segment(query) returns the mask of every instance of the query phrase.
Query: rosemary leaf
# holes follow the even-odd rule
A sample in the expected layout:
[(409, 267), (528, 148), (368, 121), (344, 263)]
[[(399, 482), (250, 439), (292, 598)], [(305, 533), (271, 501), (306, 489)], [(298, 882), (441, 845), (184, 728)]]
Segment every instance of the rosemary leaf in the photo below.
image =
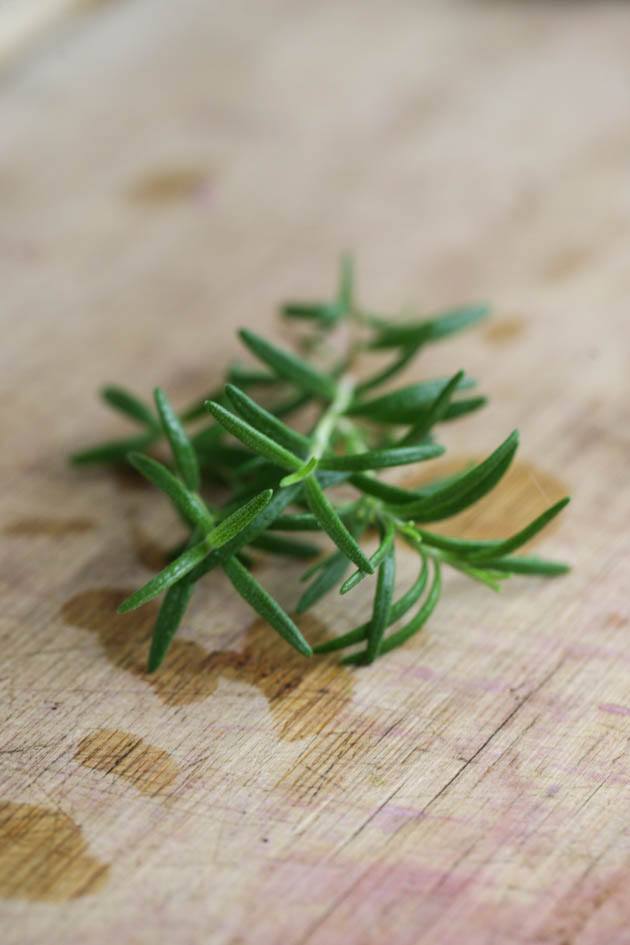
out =
[(408, 432), (398, 442), (397, 446), (406, 446), (420, 441), (429, 434), (433, 426), (442, 420), (453, 396), (465, 377), (465, 372), (461, 370), (455, 374), (435, 397), (433, 401), (415, 422)]
[[(417, 578), (407, 591), (391, 607), (388, 620), (388, 627), (402, 618), (420, 598), (425, 588), (429, 575), (428, 560), (425, 556), (421, 561), (421, 567)], [(357, 644), (366, 639), (371, 621), (369, 620), (342, 635), (314, 647), (314, 653), (321, 654), (332, 652)]]
[(344, 254), (341, 258), (337, 299), (337, 304), (340, 311), (344, 314), (350, 313), (353, 309), (354, 305), (354, 267), (352, 257), (348, 254)]
[(255, 401), (233, 384), (228, 384), (225, 389), (226, 394), (234, 407), (243, 419), (286, 449), (301, 457), (307, 454), (310, 445), (308, 438), (291, 429), (274, 415), (259, 405)]
[[(434, 577), (426, 599), (414, 617), (398, 631), (385, 638), (381, 643), (380, 654), (382, 655), (401, 645), (421, 630), (435, 609), (441, 595), (441, 567), (438, 561), (433, 561)], [(346, 664), (361, 664), (365, 662), (366, 656), (366, 651), (362, 651), (344, 658), (342, 662)]]
[(535, 556), (509, 556), (498, 559), (492, 559), (484, 562), (487, 567), (498, 572), (505, 571), (513, 574), (545, 576), (549, 577), (565, 575), (572, 569), (566, 563), (549, 561)]
[(393, 547), (391, 545), (378, 568), (376, 589), (374, 598), (372, 615), (367, 636), (367, 643), (365, 659), (367, 663), (373, 662), (380, 652), (383, 636), (388, 623), (392, 602), (395, 580), (395, 559)]
[(376, 349), (413, 345), (419, 345), (439, 340), (473, 325), (489, 315), (489, 307), (484, 304), (475, 304), (452, 309), (436, 317), (416, 322), (396, 323), (381, 321), (378, 325), (379, 331), (371, 346)]
[(242, 340), (252, 353), (266, 364), (279, 376), (293, 383), (299, 389), (314, 396), (329, 400), (334, 399), (336, 387), (334, 382), (331, 378), (315, 369), (312, 365), (295, 355), (277, 347), (251, 331), (244, 329), (239, 332)]
[(445, 452), (444, 447), (437, 444), (424, 444), (420, 445), (386, 449), (376, 449), (348, 455), (330, 455), (323, 458), (319, 464), (322, 469), (345, 471), (361, 471), (405, 465), (438, 457)]
[(473, 504), (489, 492), (503, 476), (509, 467), (518, 447), (518, 434), (515, 430), (487, 459), (450, 481), (440, 489), (436, 489), (431, 496), (418, 498), (397, 508), (397, 512), (406, 518), (419, 522), (428, 522), (441, 520), (452, 516)]
[(152, 431), (156, 431), (158, 424), (155, 416), (149, 406), (126, 389), (115, 385), (108, 385), (101, 390), (101, 396), (108, 404), (131, 419)]
[(205, 539), (210, 549), (217, 549), (228, 543), (250, 525), (269, 503), (273, 495), (273, 490), (269, 489), (260, 493), (244, 505), (225, 518), (209, 532)]
[(230, 557), (239, 554), (245, 546), (252, 542), (267, 530), (269, 526), (278, 516), (282, 514), (289, 503), (295, 500), (299, 486), (277, 491), (269, 503), (254, 519), (223, 547), (211, 553), (195, 570), (192, 574), (193, 580), (198, 580)]
[[(435, 401), (449, 386), (451, 379), (441, 378), (412, 384), (370, 400), (358, 400), (352, 403), (346, 411), (347, 416), (364, 417), (376, 422), (400, 424), (417, 422), (419, 412), (429, 410)], [(458, 384), (458, 389), (462, 390), (474, 386), (474, 380), (464, 377)]]
[(342, 580), (351, 563), (347, 556), (341, 551), (337, 551), (319, 564), (317, 577), (304, 591), (297, 604), (296, 609), (298, 613), (302, 613), (309, 609)]
[(187, 488), (195, 491), (199, 489), (200, 481), (199, 467), (196, 453), (182, 425), (165, 394), (160, 388), (155, 388), (154, 397), (156, 406), (162, 427), (171, 447), (176, 468), (179, 475)]
[(206, 408), (223, 427), (247, 446), (265, 458), (283, 468), (291, 470), (299, 469), (302, 464), (300, 458), (283, 447), (277, 444), (269, 437), (215, 402), (210, 401), (206, 403)]
[(175, 584), (168, 588), (161, 605), (154, 627), (147, 668), (149, 673), (155, 672), (163, 662), (175, 634), (180, 624), (194, 590), (194, 583), (184, 577)]
[(271, 530), (288, 531), (321, 531), (321, 527), (317, 518), (311, 513), (296, 513), (279, 516), (270, 526)]
[(84, 465), (100, 463), (118, 463), (125, 462), (129, 453), (146, 449), (154, 443), (157, 438), (157, 433), (149, 433), (134, 437), (106, 442), (71, 455), (70, 460), (74, 465)]
[(323, 529), (338, 547), (360, 570), (365, 571), (369, 574), (373, 573), (373, 568), (350, 532), (323, 491), (319, 483), (315, 477), (311, 476), (304, 481), (303, 487), (308, 504), (312, 512), (318, 519)]
[(288, 318), (315, 322), (326, 328), (333, 326), (338, 321), (339, 315), (339, 307), (334, 303), (311, 303), (289, 302), (284, 305), (281, 310), (283, 315)]
[[(377, 549), (373, 555), (369, 559), (373, 569), (376, 570), (391, 550), (395, 534), (395, 529), (392, 521), (388, 520), (382, 529), (381, 540)], [(364, 571), (358, 570), (349, 577), (340, 588), (340, 593), (343, 595), (347, 593), (360, 583), (367, 576)]]
[(321, 555), (321, 547), (310, 543), (304, 542), (293, 539), (289, 539), (273, 534), (260, 535), (257, 539), (250, 542), (250, 546), (267, 552), (272, 554), (281, 555), (296, 559), (308, 559)]
[(502, 542), (496, 542), (491, 546), (474, 551), (471, 556), (471, 560), (476, 564), (495, 558), (501, 558), (511, 553), (529, 541), (537, 534), (569, 504), (570, 498), (566, 497), (554, 504), (523, 529), (511, 537)]
[(124, 614), (139, 607), (148, 602), (173, 585), (190, 572), (208, 555), (211, 549), (208, 545), (207, 541), (203, 540), (188, 549), (174, 561), (169, 564), (142, 587), (127, 598), (118, 608), (118, 613)]
[(300, 653), (305, 656), (312, 656), (312, 649), (295, 624), (282, 608), (241, 563), (232, 557), (223, 562), (223, 569), (237, 591), (250, 606), (278, 632), (280, 636)]
[(176, 509), (185, 520), (195, 526), (200, 526), (206, 533), (212, 526), (212, 519), (204, 503), (198, 495), (185, 487), (165, 466), (152, 458), (141, 453), (130, 453), (128, 459), (132, 466), (156, 486), (168, 495)]

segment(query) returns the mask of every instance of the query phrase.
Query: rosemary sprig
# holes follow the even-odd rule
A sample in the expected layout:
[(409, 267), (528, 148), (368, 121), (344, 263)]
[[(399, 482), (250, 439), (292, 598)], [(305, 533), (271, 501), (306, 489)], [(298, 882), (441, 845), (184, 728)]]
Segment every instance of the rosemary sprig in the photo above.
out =
[[(101, 391), (104, 401), (141, 428), (138, 434), (92, 447), (71, 457), (76, 464), (128, 462), (166, 495), (189, 533), (169, 564), (119, 606), (120, 613), (129, 611), (165, 592), (153, 633), (148, 670), (158, 669), (182, 620), (197, 583), (216, 567), (222, 568), (238, 594), (289, 644), (305, 656), (358, 647), (343, 660), (352, 664), (366, 664), (397, 647), (422, 629), (440, 601), (443, 567), (451, 567), (497, 591), (511, 574), (554, 576), (566, 573), (568, 566), (533, 556), (513, 554), (546, 526), (568, 504), (568, 497), (556, 503), (526, 526), (503, 540), (488, 541), (450, 538), (424, 527), (454, 516), (490, 493), (508, 470), (518, 447), (518, 432), (511, 433), (484, 461), (412, 491), (377, 478), (380, 470), (433, 459), (445, 451), (435, 438), (440, 424), (482, 408), (485, 396), (466, 394), (476, 383), (461, 370), (447, 378), (425, 379), (376, 396), (371, 393), (404, 369), (426, 345), (473, 325), (488, 314), (485, 305), (466, 306), (429, 318), (400, 322), (366, 312), (357, 305), (352, 260), (343, 257), (337, 291), (329, 302), (289, 302), (281, 313), (310, 330), (302, 350), (312, 353), (335, 349), (326, 339), (343, 324), (351, 340), (345, 354), (325, 363), (297, 355), (245, 329), (240, 332), (241, 341), (263, 367), (236, 364), (227, 371), (227, 385), (176, 413), (163, 390), (155, 390), (155, 408), (126, 389), (111, 385)], [(371, 617), (359, 626), (312, 649), (292, 619), (250, 572), (251, 555), (283, 555), (293, 559), (319, 558), (302, 576), (308, 582), (295, 607), (302, 614), (337, 586), (343, 595), (372, 579), (373, 600)], [(419, 560), (418, 577), (397, 600), (395, 588), (397, 536)], [(319, 418), (309, 433), (302, 432), (285, 422), (309, 402), (319, 405)], [(365, 352), (393, 351), (391, 363), (368, 376), (356, 376)], [(293, 536), (298, 532), (326, 534), (337, 548), (321, 559), (319, 546)], [(373, 525), (381, 533), (377, 550), (368, 558), (360, 544), (363, 533)], [(172, 469), (148, 454), (161, 440), (169, 444)], [(209, 488), (217, 479), (228, 489), (222, 505), (208, 504)], [(338, 500), (333, 488), (342, 483), (354, 493)], [(186, 427), (210, 419), (190, 435)]]

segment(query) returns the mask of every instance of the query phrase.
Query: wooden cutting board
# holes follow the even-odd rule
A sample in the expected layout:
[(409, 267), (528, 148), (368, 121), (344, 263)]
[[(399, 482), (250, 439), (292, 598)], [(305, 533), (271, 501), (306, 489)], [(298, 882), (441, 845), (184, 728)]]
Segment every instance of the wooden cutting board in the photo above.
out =
[[(113, 3), (39, 5), (42, 17), (59, 24), (30, 46), (24, 29), (1, 76), (0, 247), (2, 302), (2, 724), (0, 739), (0, 907), (3, 945), (277, 945), (461, 945), (627, 945), (630, 941), (629, 739), (630, 733), (629, 556), (630, 11), (624, 4), (446, 2), (333, 4), (123, 0)], [(425, 377), (466, 367), (492, 399), (486, 412), (447, 428), (448, 469), (489, 451), (515, 426), (522, 432), (521, 457), (495, 496), (447, 527), (483, 537), (510, 532), (567, 491), (575, 502), (537, 546), (543, 554), (573, 561), (573, 575), (551, 583), (514, 579), (498, 597), (456, 575), (449, 578), (444, 602), (421, 637), (367, 669), (348, 671), (331, 660), (302, 662), (256, 622), (218, 574), (207, 578), (162, 672), (149, 678), (143, 669), (153, 609), (118, 619), (113, 612), (121, 596), (147, 579), (177, 530), (164, 501), (126, 476), (68, 468), (69, 451), (128, 429), (100, 406), (94, 392), (103, 381), (127, 383), (143, 394), (160, 382), (178, 404), (212, 387), (238, 349), (233, 330), (243, 323), (280, 336), (273, 307), (284, 298), (328, 291), (340, 250), (354, 249), (365, 303), (388, 312), (490, 298), (496, 313), (487, 326), (431, 350), (419, 367)], [(313, 638), (344, 630), (367, 612), (367, 594), (322, 603), (303, 626)], [(261, 569), (260, 579), (291, 608), (299, 570), (291, 564)], [(401, 582), (412, 577), (414, 562), (403, 558)]]

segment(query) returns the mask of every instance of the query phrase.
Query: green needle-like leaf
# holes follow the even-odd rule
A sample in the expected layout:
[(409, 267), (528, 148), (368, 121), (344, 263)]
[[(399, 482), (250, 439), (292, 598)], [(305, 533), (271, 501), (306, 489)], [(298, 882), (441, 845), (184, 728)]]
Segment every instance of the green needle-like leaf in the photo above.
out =
[[(400, 424), (416, 422), (421, 411), (423, 416), (432, 406), (437, 398), (449, 387), (452, 379), (442, 378), (413, 384), (370, 400), (358, 400), (352, 403), (346, 411), (347, 415), (367, 418), (371, 421)], [(476, 383), (471, 379), (464, 377), (458, 384), (458, 390), (469, 388)]]
[(489, 307), (483, 303), (455, 308), (433, 318), (415, 322), (399, 323), (394, 323), (382, 320), (378, 324), (378, 334), (371, 346), (375, 348), (386, 348), (413, 345), (420, 345), (430, 342), (434, 342), (473, 325), (489, 314)]
[(309, 449), (310, 444), (308, 438), (291, 429), (274, 415), (259, 405), (251, 398), (237, 387), (229, 383), (225, 389), (226, 394), (233, 406), (243, 419), (286, 449), (301, 457), (305, 456)]
[[(441, 592), (441, 568), (439, 562), (434, 561), (434, 577), (427, 598), (413, 618), (398, 631), (385, 638), (381, 643), (380, 654), (382, 655), (401, 645), (421, 630), (435, 609), (440, 598)], [(361, 664), (365, 662), (367, 652), (363, 651), (347, 657), (341, 661), (345, 664)]]
[(164, 432), (169, 441), (176, 467), (178, 473), (187, 488), (195, 491), (199, 489), (200, 482), (199, 467), (196, 453), (182, 425), (165, 394), (160, 388), (156, 388), (154, 395), (155, 402)]
[(168, 495), (174, 506), (186, 521), (195, 526), (199, 526), (204, 532), (208, 532), (213, 524), (212, 519), (204, 503), (197, 494), (189, 490), (163, 465), (150, 457), (140, 453), (131, 453), (128, 458), (130, 463), (151, 482)]
[(280, 516), (276, 520), (270, 527), (273, 531), (321, 531), (321, 527), (316, 517), (310, 513), (302, 512), (304, 513), (296, 513)]
[(361, 471), (405, 465), (438, 457), (445, 452), (444, 447), (437, 444), (424, 444), (420, 445), (387, 449), (376, 449), (348, 455), (327, 455), (319, 462), (320, 468), (325, 469), (343, 471)]
[(496, 558), (501, 558), (509, 554), (528, 542), (562, 511), (570, 503), (570, 498), (566, 497), (553, 505), (523, 529), (511, 537), (502, 542), (498, 542), (491, 547), (474, 551), (471, 556), (471, 560), (476, 564)]
[(267, 552), (273, 554), (286, 556), (295, 559), (309, 559), (321, 555), (321, 548), (313, 544), (289, 539), (273, 534), (265, 534), (250, 542), (250, 546)]
[(354, 268), (352, 256), (344, 254), (341, 259), (337, 300), (338, 306), (342, 313), (346, 314), (352, 311), (354, 304)]
[(453, 421), (480, 409), (487, 405), (488, 399), (484, 396), (477, 396), (477, 397), (455, 400), (451, 401), (446, 408), (442, 417), (442, 422)]
[(208, 555), (211, 549), (204, 539), (188, 549), (174, 561), (168, 565), (141, 588), (125, 600), (118, 608), (118, 613), (124, 614), (145, 604), (176, 583), (189, 573)]
[(150, 407), (126, 389), (115, 385), (109, 385), (102, 389), (101, 396), (109, 405), (141, 425), (148, 427), (151, 431), (156, 431), (158, 424), (155, 416)]
[(262, 492), (224, 519), (207, 534), (206, 541), (211, 549), (217, 549), (228, 543), (250, 525), (269, 503), (273, 495), (273, 490), (269, 489)]
[(410, 346), (401, 350), (401, 353), (395, 357), (391, 363), (381, 370), (356, 386), (355, 393), (360, 396), (366, 392), (384, 383), (402, 371), (416, 356), (420, 346)]
[(518, 433), (515, 431), (483, 462), (461, 474), (428, 497), (420, 498), (396, 508), (396, 512), (405, 518), (420, 522), (438, 521), (452, 516), (473, 504), (489, 492), (503, 476), (509, 467), (518, 447)]
[(276, 443), (269, 437), (215, 402), (210, 401), (206, 403), (206, 408), (225, 429), (251, 449), (278, 466), (294, 471), (300, 468), (302, 464), (301, 459), (293, 453)]
[(420, 492), (415, 490), (411, 491), (383, 482), (375, 477), (361, 473), (355, 473), (350, 478), (350, 483), (361, 492), (379, 499), (388, 504), (393, 505), (399, 505), (416, 501), (419, 497)]
[(340, 313), (339, 308), (335, 303), (309, 303), (289, 302), (284, 305), (281, 311), (284, 316), (292, 319), (303, 320), (319, 323), (323, 328), (330, 328), (338, 321)]
[(390, 546), (378, 569), (376, 590), (373, 605), (372, 617), (367, 635), (366, 662), (370, 663), (378, 656), (382, 643), (383, 636), (388, 623), (392, 602), (395, 580), (395, 556), (393, 546)]
[(153, 633), (147, 668), (149, 673), (156, 671), (163, 661), (182, 619), (188, 605), (194, 589), (194, 583), (184, 577), (175, 584), (168, 588), (161, 605), (154, 628)]
[[(395, 534), (395, 529), (392, 521), (388, 520), (382, 529), (381, 540), (377, 549), (373, 555), (369, 558), (371, 566), (375, 570), (378, 568), (384, 559), (389, 553), (392, 547)], [(358, 570), (349, 577), (340, 588), (340, 593), (343, 595), (347, 593), (368, 576), (364, 571)]]
[[(269, 387), (278, 385), (278, 378), (272, 374), (267, 372), (253, 369), (245, 365), (238, 363), (233, 363), (228, 370), (228, 377), (229, 383), (235, 385), (240, 388), (256, 386)], [(216, 399), (216, 397), (209, 397), (205, 399)]]
[(323, 529), (342, 552), (362, 570), (369, 574), (373, 572), (373, 568), (350, 532), (323, 491), (315, 476), (311, 476), (305, 480), (303, 485), (305, 496), (312, 513), (318, 518)]
[(264, 619), (292, 646), (304, 656), (312, 656), (312, 649), (296, 625), (281, 607), (242, 564), (233, 557), (223, 563), (223, 569), (237, 591), (258, 614)]
[[(415, 581), (405, 593), (391, 606), (388, 622), (389, 627), (402, 618), (420, 598), (425, 588), (428, 578), (429, 571), (427, 558), (421, 558), (421, 568)], [(314, 653), (321, 654), (332, 652), (362, 642), (367, 636), (371, 621), (371, 619), (338, 637), (334, 638), (314, 647)]]
[(157, 438), (157, 433), (149, 433), (130, 438), (115, 440), (103, 443), (71, 455), (70, 460), (74, 465), (85, 465), (97, 463), (118, 463), (125, 462), (129, 453), (146, 449), (154, 443)]
[(509, 556), (499, 559), (492, 559), (485, 562), (486, 567), (498, 572), (506, 572), (514, 574), (553, 577), (567, 574), (571, 569), (568, 564), (550, 561), (534, 556)]
[(434, 400), (423, 415), (418, 419), (404, 437), (399, 441), (398, 446), (404, 446), (415, 443), (423, 439), (440, 420), (442, 420), (450, 404), (452, 398), (465, 379), (465, 372), (460, 370), (454, 375), (436, 396)]
[(351, 563), (347, 556), (342, 551), (337, 551), (319, 564), (317, 577), (306, 589), (299, 600), (296, 609), (298, 613), (302, 613), (309, 609), (342, 580)]
[(249, 330), (243, 329), (239, 334), (245, 344), (253, 354), (265, 363), (278, 375), (291, 382), (302, 391), (307, 392), (314, 396), (330, 400), (334, 399), (336, 388), (334, 381), (328, 376), (318, 371), (307, 362), (293, 354), (277, 347)]
[(281, 515), (290, 503), (294, 502), (299, 491), (299, 486), (277, 491), (270, 502), (254, 519), (223, 547), (211, 553), (195, 570), (191, 575), (194, 580), (198, 580), (230, 557), (240, 554), (245, 546), (248, 545), (265, 532), (276, 518)]

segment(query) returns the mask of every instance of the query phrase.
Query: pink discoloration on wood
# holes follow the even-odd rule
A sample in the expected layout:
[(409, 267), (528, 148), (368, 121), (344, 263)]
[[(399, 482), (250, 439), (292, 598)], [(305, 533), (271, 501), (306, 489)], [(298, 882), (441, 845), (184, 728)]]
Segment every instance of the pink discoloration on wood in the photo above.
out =
[(408, 807), (393, 804), (382, 807), (375, 817), (373, 822), (375, 827), (385, 833), (394, 833), (406, 824), (410, 822), (416, 821), (426, 816), (423, 811), (416, 808)]
[(630, 716), (630, 707), (612, 703), (602, 703), (597, 707), (602, 711), (611, 714), (623, 716)]

